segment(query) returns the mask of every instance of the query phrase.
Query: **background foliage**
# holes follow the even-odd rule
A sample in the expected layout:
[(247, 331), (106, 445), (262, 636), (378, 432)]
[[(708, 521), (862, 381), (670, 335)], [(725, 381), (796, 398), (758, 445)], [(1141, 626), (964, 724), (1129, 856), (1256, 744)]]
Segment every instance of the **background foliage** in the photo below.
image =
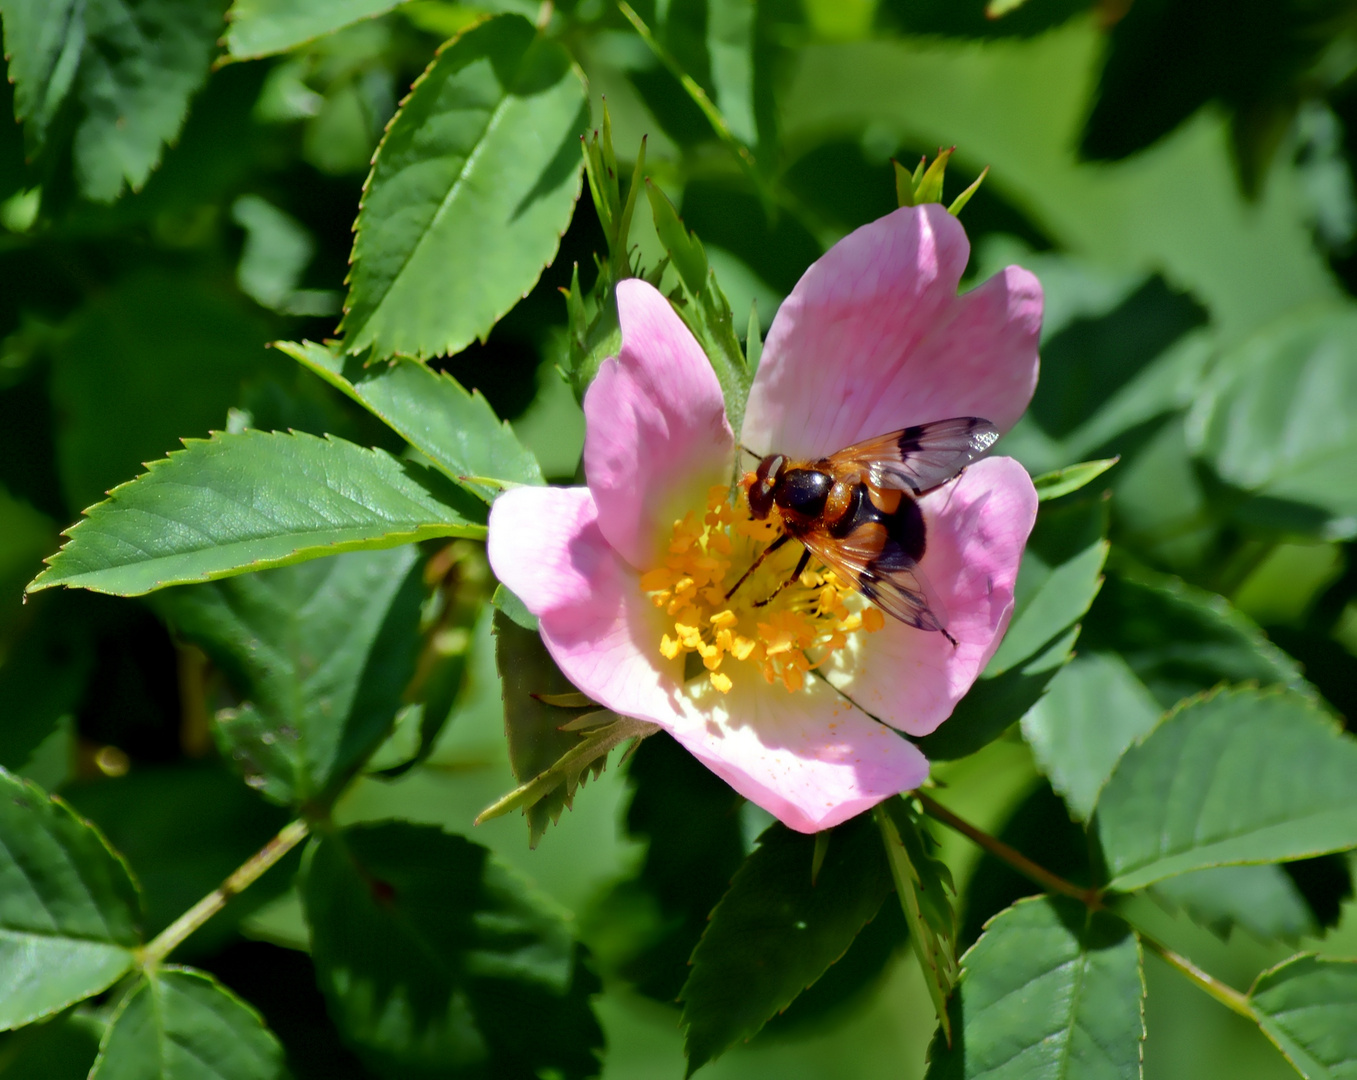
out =
[[(12, 124), (0, 124), (0, 945), (0, 1077), (493, 1077), (864, 1076), (1121, 1076), (1338, 1077), (1357, 1066), (1357, 907), (1351, 851), (1357, 844), (1357, 300), (1357, 9), (1350, 0), (561, 0), (487, 0), (0, 0)], [(962, 215), (974, 245), (968, 284), (1013, 261), (1033, 269), (1047, 292), (1042, 381), (1029, 414), (1000, 447), (1046, 478), (1009, 637), (955, 717), (925, 742), (940, 788), (838, 828), (826, 845), (773, 824), (661, 735), (603, 770), (578, 755), (512, 805), (547, 798), (472, 829), (475, 815), (569, 750), (611, 748), (638, 733), (570, 696), (513, 597), (496, 590), (481, 548), (487, 505), (502, 486), (577, 478), (584, 426), (577, 399), (617, 338), (611, 284), (641, 268), (682, 302), (738, 418), (760, 334), (805, 267), (843, 234), (897, 206), (894, 169), (954, 143), (942, 198), (992, 170)], [(936, 822), (959, 818), (1009, 844), (983, 851)], [(1046, 892), (1014, 869), (1013, 849), (1049, 872)]]

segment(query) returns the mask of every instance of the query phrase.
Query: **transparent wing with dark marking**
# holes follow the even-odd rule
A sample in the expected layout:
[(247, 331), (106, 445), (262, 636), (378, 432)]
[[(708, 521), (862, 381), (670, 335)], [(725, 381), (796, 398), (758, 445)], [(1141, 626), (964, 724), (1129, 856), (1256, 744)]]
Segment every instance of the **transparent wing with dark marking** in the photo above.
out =
[(910, 427), (855, 444), (830, 456), (827, 460), (840, 469), (857, 469), (874, 488), (899, 490), (917, 495), (928, 491), (955, 477), (961, 470), (987, 453), (1000, 436), (998, 430), (986, 420), (974, 417), (959, 417)]
[(887, 532), (882, 523), (860, 525), (845, 538), (835, 538), (827, 532), (815, 531), (797, 538), (843, 581), (855, 588), (887, 614), (906, 624), (923, 630), (940, 632), (952, 640), (946, 629), (948, 614), (921, 568)]

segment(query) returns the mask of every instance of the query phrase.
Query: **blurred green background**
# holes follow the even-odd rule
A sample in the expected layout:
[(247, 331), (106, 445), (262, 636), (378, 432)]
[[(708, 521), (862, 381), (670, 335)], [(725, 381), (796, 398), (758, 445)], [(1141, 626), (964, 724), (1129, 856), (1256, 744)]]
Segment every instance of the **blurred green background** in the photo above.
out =
[[(1036, 271), (1047, 291), (1043, 384), (1029, 416), (1003, 445), (1035, 473), (1094, 456), (1122, 455), (1111, 480), (1109, 582), (1085, 625), (1085, 654), (1057, 682), (1048, 707), (1067, 708), (1082, 663), (1129, 617), (1118, 583), (1167, 575), (1230, 601), (1239, 634), (1267, 633), (1340, 715), (1357, 717), (1357, 201), (1356, 4), (1169, 0), (1032, 0), (987, 18), (981, 0), (788, 0), (757, 4), (758, 65), (742, 110), (723, 104), (735, 134), (758, 149), (753, 176), (739, 167), (680, 85), (608, 2), (559, 4), (564, 35), (587, 73), (596, 117), (606, 95), (619, 154), (629, 159), (647, 135), (647, 168), (704, 242), (738, 318), (756, 303), (765, 327), (803, 269), (839, 237), (894, 207), (892, 166), (955, 144), (948, 197), (991, 168), (963, 218), (974, 244), (969, 282), (1013, 261)], [(214, 756), (205, 725), (231, 694), (196, 651), (173, 641), (155, 604), (54, 591), (22, 605), (20, 592), (81, 510), (188, 436), (252, 427), (327, 432), (400, 451), (390, 432), (272, 349), (268, 341), (333, 334), (364, 175), (384, 124), (441, 41), (487, 9), (539, 14), (537, 4), (467, 5), (414, 0), (276, 56), (218, 64), (193, 98), (184, 127), (142, 189), (103, 203), (75, 154), (79, 109), (60, 111), (28, 166), (20, 128), (0, 124), (0, 761), (59, 793), (103, 827), (147, 888), (151, 934), (174, 919), (283, 823)], [(726, 878), (768, 820), (655, 739), (626, 768), (610, 767), (532, 852), (520, 817), (498, 819), (472, 832), (572, 913), (602, 973), (607, 1078), (680, 1078), (684, 1068), (672, 976)], [(709, 1077), (919, 1077), (934, 1013), (897, 925), (882, 914), (866, 946), (753, 1041), (706, 1068)], [(603, 236), (586, 195), (551, 268), (485, 341), (435, 364), (483, 393), (558, 481), (576, 476), (584, 420), (559, 375), (571, 266), (588, 276)], [(341, 1044), (315, 989), (291, 873), (288, 861), (187, 944), (182, 953), (255, 1004), (284, 1042), (299, 1078), (368, 1076)], [(511, 787), (487, 607), (445, 644), (467, 662), (451, 718), (430, 761), (398, 778), (364, 778), (336, 810), (341, 822), (399, 816), (467, 832), (475, 813)], [(1253, 1029), (1149, 958), (1145, 1073), (1152, 1078), (1291, 1076), (1281, 1056)], [(1016, 734), (938, 772), (954, 809), (1055, 859), (1069, 825)], [(1164, 939), (1237, 987), (1296, 949), (1233, 927), (1229, 947), (1167, 900), (1138, 914)], [(1341, 858), (1291, 870), (1308, 912), (1291, 940), (1332, 955), (1357, 955), (1357, 908)], [(635, 5), (700, 82), (720, 89), (729, 71), (705, 34), (723, 0)], [(944, 847), (962, 885), (976, 871), (968, 928), (1018, 893), (950, 834)], [(0, 1039), (0, 1076), (30, 1076), (41, 1050)], [(460, 551), (472, 589), (486, 587), (481, 553)], [(637, 215), (642, 254), (659, 251), (646, 215)]]

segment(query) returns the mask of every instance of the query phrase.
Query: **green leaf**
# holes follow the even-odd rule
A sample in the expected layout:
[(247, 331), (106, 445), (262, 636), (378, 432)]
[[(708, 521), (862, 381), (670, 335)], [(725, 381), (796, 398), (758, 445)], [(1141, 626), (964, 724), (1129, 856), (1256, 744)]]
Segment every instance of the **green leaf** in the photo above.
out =
[(4, 1043), (4, 1054), (0, 1056), (0, 1076), (7, 1080), (86, 1080), (97, 1056), (99, 1046), (106, 1024), (88, 1012), (72, 1010), (46, 1021), (31, 1025), (9, 1036)]
[(743, 349), (734, 330), (733, 314), (729, 303), (711, 271), (705, 250), (696, 235), (688, 231), (665, 193), (647, 179), (646, 186), (658, 235), (678, 273), (685, 302), (674, 306), (704, 349), (722, 389), (728, 419), (738, 440), (752, 378)]
[(402, 704), (405, 689), (413, 674), (420, 645), (419, 618), (425, 591), (416, 550), (408, 547), (355, 553), (164, 594), (159, 603), (178, 633), (199, 645), (232, 682), (246, 703), (238, 710), (218, 717), (216, 731), (225, 756), (239, 763), (251, 785), (279, 803), (329, 802), (387, 735)]
[(146, 972), (119, 1003), (104, 1037), (89, 1080), (288, 1080), (283, 1048), (254, 1010), (205, 972), (168, 965)]
[(1264, 330), (1220, 358), (1188, 418), (1188, 438), (1193, 449), (1226, 482), (1251, 496), (1234, 512), (1244, 522), (1333, 540), (1357, 537), (1357, 313), (1345, 310), (1292, 317)]
[(1094, 822), (1111, 879), (1109, 887), (1127, 892), (1174, 875), (1211, 866), (1285, 861), (1357, 847), (1357, 741), (1342, 732), (1308, 699), (1292, 692), (1244, 689), (1221, 692), (1191, 703), (1171, 715), (1123, 756), (1099, 797)]
[(928, 1080), (979, 1078), (1037, 1080), (1140, 1080), (1143, 1033), (1142, 1005), (1144, 992), (1139, 947), (1127, 924), (1105, 912), (1091, 912), (1075, 901), (1054, 896), (1020, 901), (993, 919), (977, 943), (962, 958), (962, 973), (952, 1005), (954, 1037), (950, 1046), (936, 1036), (930, 1051)]
[[(529, 821), (530, 845), (535, 847), (549, 824), (558, 821), (562, 812), (570, 808), (579, 785), (601, 773), (612, 750), (628, 740), (645, 737), (656, 730), (654, 725), (613, 714), (588, 701), (574, 706), (574, 688), (550, 658), (537, 631), (526, 629), (501, 609), (494, 613), (496, 660), (503, 686), (506, 731), (511, 768), (522, 785), (482, 812), (477, 820), (482, 822), (522, 806)], [(552, 699), (573, 701), (568, 707), (553, 703)]]
[(1106, 502), (1098, 497), (1043, 506), (1025, 551), (1015, 589), (1014, 613), (1003, 641), (978, 681), (958, 705), (947, 722), (930, 735), (915, 741), (931, 760), (951, 760), (973, 754), (1024, 716), (1040, 699), (1048, 685), (1070, 659), (1081, 619), (1100, 589), (1102, 569), (1108, 551)]
[[(128, 864), (142, 888), (145, 902), (145, 937), (152, 938), (217, 886), (277, 833), (288, 821), (287, 814), (252, 795), (228, 769), (215, 762), (209, 765), (138, 767), (123, 776), (74, 785), (62, 794), (77, 812), (95, 824)], [(288, 888), (287, 871), (275, 869), (228, 905), (176, 949), (175, 956), (214, 954), (233, 938), (239, 920)]]
[(16, 119), (24, 121), (30, 146), (41, 147), (49, 125), (74, 84), (85, 40), (85, 31), (82, 7), (76, 0), (5, 0), (0, 6), (4, 27), (4, 50), (8, 65), (8, 77), (14, 84), (14, 106)]
[(367, 365), (358, 358), (341, 356), (323, 346), (308, 342), (277, 342), (276, 347), (371, 411), (432, 461), (445, 474), (488, 502), (498, 492), (482, 484), (468, 483), (463, 478), (470, 476), (497, 479), (508, 485), (544, 483), (535, 456), (521, 444), (507, 423), (500, 421), (479, 391), (467, 392), (454, 378), (410, 359)]
[(134, 962), (134, 952), (141, 940), (137, 889), (127, 868), (94, 827), (78, 818), (69, 808), (34, 785), (0, 769), (0, 968), (5, 974), (0, 983), (0, 1031), (18, 1027), (53, 1014), (112, 985)]
[(892, 890), (891, 877), (874, 824), (864, 815), (822, 835), (829, 845), (818, 874), (812, 870), (817, 838), (795, 833), (778, 824), (768, 829), (732, 881), (729, 890), (711, 914), (708, 926), (692, 957), (690, 973), (681, 993), (688, 1075), (739, 1042), (754, 1035), (840, 959)]
[(1083, 623), (1081, 649), (1117, 653), (1166, 710), (1186, 696), (1206, 691), (1223, 682), (1256, 682), (1263, 686), (1283, 686), (1312, 697), (1314, 693), (1294, 660), (1270, 642), (1257, 626), (1219, 595), (1195, 588), (1169, 576), (1138, 572), (1134, 578), (1117, 574), (1109, 576)]
[(178, 135), (188, 111), (189, 100), (206, 82), (214, 46), (222, 28), (221, 7), (215, 0), (89, 0), (72, 12), (83, 12), (83, 25), (78, 29), (73, 18), (66, 33), (85, 37), (80, 63), (78, 96), (86, 112), (75, 133), (74, 154), (77, 177), (82, 195), (97, 202), (114, 202), (126, 186), (138, 192), (159, 163), (165, 145)]
[(63, 493), (72, 511), (101, 500), (109, 489), (135, 475), (145, 463), (179, 448), (181, 436), (200, 436), (225, 423), (227, 406), (240, 404), (245, 384), (272, 370), (290, 374), (289, 365), (264, 350), (268, 326), (238, 303), (187, 275), (158, 272), (134, 273), (84, 306), (53, 352), (51, 392), (57, 415), (57, 458)]
[(1256, 682), (1262, 685), (1282, 685), (1313, 696), (1293, 660), (1269, 643), (1259, 629), (1220, 597), (1161, 576), (1146, 575), (1143, 581), (1112, 575), (1104, 585), (1085, 620), (1080, 638), (1080, 654), (1052, 683), (1046, 696), (1022, 719), (1023, 732), (1042, 769), (1077, 818), (1085, 820), (1091, 815), (1098, 793), (1125, 750), (1155, 727), (1162, 712), (1184, 698), (1224, 683)]
[(1119, 459), (1115, 457), (1079, 463), (1032, 478), (1040, 502), (1059, 498), (1082, 488), (1110, 469)]
[(332, 291), (299, 288), (300, 279), (315, 255), (315, 242), (306, 226), (258, 195), (242, 195), (231, 205), (232, 220), (245, 231), (245, 241), (236, 275), (239, 289), (262, 306), (283, 314), (321, 316), (335, 315), (340, 309), (340, 293)]
[(912, 804), (902, 798), (889, 800), (875, 809), (873, 813), (880, 830), (897, 893), (910, 930), (910, 940), (938, 1017), (942, 1033), (950, 1045), (953, 1038), (953, 1022), (947, 1003), (958, 976), (956, 949), (957, 926), (955, 912), (949, 894), (956, 895), (949, 867), (931, 852), (937, 846), (921, 817)]
[(588, 1003), (599, 982), (583, 968), (563, 915), (479, 845), (429, 826), (392, 822), (354, 827), (319, 838), (307, 851), (302, 887), (318, 980), (340, 1030), (370, 1066), (383, 1075), (463, 1075), (587, 1077), (597, 1075), (602, 1033)]
[(1163, 710), (1118, 654), (1083, 651), (1054, 678), (1044, 695), (1022, 719), (1022, 731), (1040, 767), (1075, 817), (1086, 821), (1092, 813), (1099, 792), (1125, 750), (1157, 725)]
[(1249, 993), (1249, 1002), (1264, 1032), (1307, 1080), (1338, 1080), (1352, 1076), (1357, 1068), (1357, 962), (1299, 955), (1258, 975)]
[(145, 474), (115, 489), (65, 534), (70, 538), (29, 588), (29, 592), (62, 584), (122, 595), (138, 595), (170, 585), (201, 582), (352, 550), (385, 548), (435, 537), (484, 537), (479, 505), (428, 470), (335, 438), (248, 431), (238, 434), (214, 434), (209, 440), (185, 440), (185, 449), (151, 464)]
[(1289, 874), (1278, 865), (1249, 865), (1212, 867), (1162, 880), (1150, 888), (1155, 898), (1170, 907), (1181, 908), (1194, 921), (1222, 938), (1228, 938), (1234, 927), (1240, 927), (1258, 939), (1294, 941), (1303, 936), (1318, 935), (1321, 929), (1313, 911)]
[(520, 598), (502, 584), (498, 584), (491, 598), (491, 604), (520, 628), (536, 633), (538, 629), (538, 621), (525, 606)]
[(232, 59), (251, 59), (287, 51), (359, 20), (379, 15), (396, 7), (402, 0), (235, 0), (227, 14), (228, 28), (224, 40)]
[(445, 46), (416, 84), (379, 146), (357, 221), (348, 307), (341, 326), (347, 351), (423, 357), (456, 352), (486, 333), (531, 287), (554, 256), (580, 190), (581, 165), (576, 142), (587, 126), (587, 103), (581, 78), (562, 46), (539, 36), (530, 22), (518, 15), (501, 15), (474, 26)]

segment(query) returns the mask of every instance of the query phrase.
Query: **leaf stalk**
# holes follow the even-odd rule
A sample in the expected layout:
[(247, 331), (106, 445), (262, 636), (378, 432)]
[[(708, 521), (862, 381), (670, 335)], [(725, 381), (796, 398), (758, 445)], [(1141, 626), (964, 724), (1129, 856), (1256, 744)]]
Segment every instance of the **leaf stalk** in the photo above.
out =
[(230, 900), (251, 885), (309, 834), (310, 824), (304, 819), (297, 819), (287, 825), (272, 839), (238, 868), (220, 885), (177, 919), (140, 951), (139, 960), (142, 967), (149, 968), (158, 965), (175, 948), (211, 918), (223, 909)]

